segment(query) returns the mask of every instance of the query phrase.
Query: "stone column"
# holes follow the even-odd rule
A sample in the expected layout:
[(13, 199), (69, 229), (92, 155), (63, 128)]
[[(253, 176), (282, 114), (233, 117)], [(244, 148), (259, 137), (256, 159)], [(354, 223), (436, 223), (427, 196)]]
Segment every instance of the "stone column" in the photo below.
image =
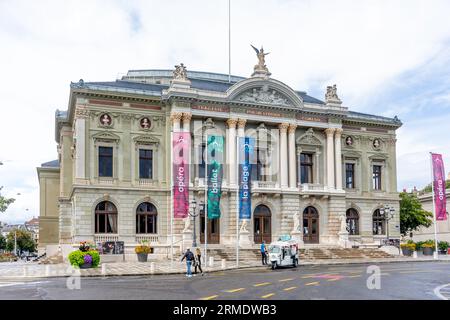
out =
[(180, 112), (173, 112), (171, 113), (171, 117), (173, 132), (180, 132), (180, 123), (183, 114)]
[(327, 156), (326, 154), (327, 160), (327, 185), (329, 189), (333, 189), (335, 188), (334, 179), (334, 148), (333, 136), (335, 129), (333, 128), (327, 128), (325, 131), (327, 139)]
[(75, 151), (75, 177), (78, 181), (78, 179), (86, 179), (86, 120), (88, 117), (88, 110), (84, 107), (77, 106), (75, 113), (75, 136), (76, 140)]
[(335, 167), (336, 177), (336, 189), (341, 190), (342, 190), (342, 167), (341, 146), (341, 135), (344, 129), (338, 128), (335, 131), (335, 161), (336, 169)]
[(279, 123), (280, 137), (280, 169), (281, 187), (284, 188), (288, 187), (288, 160), (287, 139), (287, 129), (289, 125), (288, 123), (281, 123), (280, 125)]
[[(173, 132), (181, 132), (180, 123), (181, 120), (183, 116), (182, 112), (172, 112), (170, 117), (172, 124), (172, 128)], [(174, 241), (179, 241), (180, 239), (184, 224), (184, 220), (178, 219), (174, 219), (173, 223), (173, 227)], [(172, 170), (170, 169), (172, 165), (173, 159), (170, 159), (171, 162), (169, 166), (170, 178), (171, 181), (173, 179), (172, 174)], [(171, 207), (168, 213), (168, 218), (172, 212), (172, 208)], [(172, 147), (172, 141), (170, 139), (169, 145), (171, 149)], [(173, 204), (174, 203), (169, 204), (172, 206)]]
[(245, 135), (245, 129), (246, 121), (248, 120), (244, 119), (238, 119), (238, 136), (240, 137), (244, 137)]
[(289, 157), (289, 187), (292, 188), (296, 188), (297, 185), (296, 180), (296, 158), (295, 137), (295, 133), (297, 125), (293, 124), (290, 124), (288, 129)]
[(236, 164), (236, 125), (238, 121), (237, 119), (228, 119), (226, 122), (228, 126), (227, 149), (227, 161), (229, 169), (229, 185), (233, 187), (237, 184), (236, 177), (236, 168), (238, 164)]
[[(183, 130), (181, 131), (185, 132), (190, 133), (190, 124), (192, 116), (192, 114), (190, 113), (184, 113), (182, 114)], [(188, 157), (189, 169), (190, 174), (189, 175), (190, 184), (192, 184), (193, 174), (192, 175), (193, 169), (191, 158), (191, 152), (189, 152)], [(192, 148), (192, 140), (189, 147)]]

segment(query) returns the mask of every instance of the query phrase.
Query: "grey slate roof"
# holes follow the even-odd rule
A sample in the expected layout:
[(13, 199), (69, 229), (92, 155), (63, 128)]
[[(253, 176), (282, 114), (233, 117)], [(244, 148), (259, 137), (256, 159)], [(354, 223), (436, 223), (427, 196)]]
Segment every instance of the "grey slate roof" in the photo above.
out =
[(392, 118), (381, 116), (352, 111), (348, 111), (347, 118), (347, 119), (352, 120), (350, 119), (361, 120), (371, 120), (379, 122), (380, 121), (392, 124), (402, 124), (402, 122), (396, 117)]
[(41, 167), (58, 168), (60, 167), (59, 160), (51, 160), (53, 161), (46, 162), (41, 164)]

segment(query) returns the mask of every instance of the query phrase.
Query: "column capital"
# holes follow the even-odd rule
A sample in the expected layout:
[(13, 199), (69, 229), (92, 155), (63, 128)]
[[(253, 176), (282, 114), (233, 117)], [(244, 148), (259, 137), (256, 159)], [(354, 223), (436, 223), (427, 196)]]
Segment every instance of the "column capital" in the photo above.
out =
[(245, 119), (240, 119), (242, 118), (238, 119), (238, 128), (241, 129), (245, 128), (245, 127), (247, 120)]
[(228, 128), (234, 129), (234, 127), (235, 129), (238, 122), (238, 119), (233, 118), (229, 118), (231, 119), (226, 120), (226, 124), (228, 125)]
[(340, 137), (341, 133), (342, 135), (343, 129), (341, 128), (337, 128), (336, 127), (335, 132), (336, 137)]
[(75, 118), (87, 118), (89, 115), (89, 110), (84, 106), (76, 106), (75, 113)]
[(170, 118), (170, 119), (172, 122), (173, 123), (179, 123), (182, 118), (183, 115), (182, 112), (172, 112)]
[(297, 126), (296, 124), (289, 124), (288, 131), (289, 134), (295, 133)]
[(191, 121), (192, 115), (191, 113), (185, 113), (187, 112), (183, 113), (182, 112), (182, 117), (183, 123), (189, 123)]
[(282, 133), (286, 133), (289, 126), (289, 124), (287, 123), (281, 123), (278, 126), (281, 134)]
[(334, 134), (335, 130), (335, 128), (328, 128), (323, 131), (325, 132), (327, 136), (332, 136)]

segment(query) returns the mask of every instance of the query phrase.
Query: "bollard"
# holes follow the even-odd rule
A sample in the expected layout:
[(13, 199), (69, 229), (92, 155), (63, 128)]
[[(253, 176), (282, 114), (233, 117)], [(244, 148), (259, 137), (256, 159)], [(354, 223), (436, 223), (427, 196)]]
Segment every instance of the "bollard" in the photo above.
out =
[(50, 271), (50, 265), (46, 265), (45, 268), (45, 275), (46, 277), (50, 277), (51, 272)]
[(102, 263), (101, 274), (104, 276), (106, 276), (106, 264), (104, 263)]
[(155, 262), (151, 262), (150, 265), (150, 272), (152, 275), (155, 271)]
[(221, 262), (221, 268), (224, 269), (226, 268), (226, 259), (222, 259)]
[(439, 257), (438, 256), (438, 252), (436, 251), (433, 252), (433, 257), (434, 259), (438, 259)]
[(418, 258), (417, 251), (414, 251), (413, 254), (413, 258)]
[(214, 263), (214, 257), (209, 257), (209, 266), (212, 267), (213, 267)]

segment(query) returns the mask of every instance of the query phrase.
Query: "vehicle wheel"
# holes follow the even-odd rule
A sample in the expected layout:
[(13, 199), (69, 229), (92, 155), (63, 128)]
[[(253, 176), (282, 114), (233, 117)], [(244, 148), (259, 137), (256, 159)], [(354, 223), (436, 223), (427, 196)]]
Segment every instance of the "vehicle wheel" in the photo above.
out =
[(273, 269), (271, 270), (275, 270), (277, 267), (277, 263), (276, 262), (272, 262), (271, 268)]

